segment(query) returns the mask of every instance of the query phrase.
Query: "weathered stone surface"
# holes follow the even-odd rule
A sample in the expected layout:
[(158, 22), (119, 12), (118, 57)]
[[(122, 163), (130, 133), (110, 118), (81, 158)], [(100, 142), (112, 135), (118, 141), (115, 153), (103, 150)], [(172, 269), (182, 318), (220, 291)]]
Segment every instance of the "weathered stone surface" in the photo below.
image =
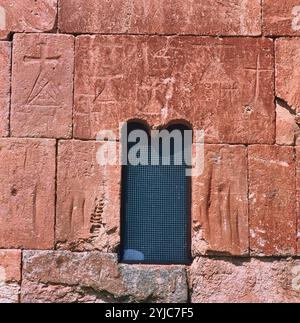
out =
[(206, 143), (273, 143), (275, 139), (275, 114), (273, 80), (273, 43), (270, 39), (238, 38), (214, 39), (200, 37), (92, 36), (81, 36), (77, 38), (76, 51), (75, 100), (74, 127), (75, 137), (81, 139), (95, 138), (99, 130), (118, 130), (120, 122), (130, 119), (144, 119), (152, 126), (163, 125), (174, 119), (187, 120), (197, 129), (205, 129)]
[(14, 38), (13, 63), (12, 92), (11, 134), (14, 136), (68, 138), (71, 137), (72, 131), (73, 78), (74, 62), (74, 37), (69, 35), (47, 34), (17, 34)]
[(247, 165), (247, 152), (245, 146), (213, 145), (206, 145), (205, 150), (204, 173), (198, 177), (193, 177), (193, 199), (192, 203), (193, 211), (193, 228), (192, 251), (194, 256), (205, 254), (219, 254), (244, 255), (248, 254), (249, 250), (248, 204)]
[(0, 248), (22, 248), (45, 249), (53, 247), (54, 233), (54, 213), (55, 191), (55, 140), (21, 139), (8, 139), (0, 139), (0, 180), (1, 184), (0, 189)]
[(19, 303), (20, 291), (20, 287), (18, 284), (14, 283), (8, 283), (10, 284), (0, 285), (0, 304), (15, 303)]
[(284, 39), (286, 38), (276, 40), (276, 46), (275, 44), (276, 52), (276, 96), (283, 100), (285, 103), (287, 108), (297, 117), (297, 121), (299, 122), (300, 110), (300, 71), (299, 67), (300, 53), (300, 39)]
[(8, 135), (9, 114), (10, 94), (10, 80), (11, 74), (10, 70), (11, 60), (11, 44), (8, 42), (0, 42), (0, 71), (1, 69), (0, 78), (0, 137), (4, 137)]
[(187, 302), (187, 279), (184, 267), (180, 266), (142, 266), (118, 265), (117, 256), (113, 254), (94, 252), (73, 253), (65, 251), (24, 251), (23, 264), (23, 279), (21, 291), (21, 298), (22, 302)]
[(115, 251), (120, 242), (119, 234), (120, 210), (121, 166), (100, 166), (96, 158), (98, 150), (106, 143), (87, 142), (79, 141), (61, 141), (59, 145), (58, 158), (58, 171), (56, 237), (57, 247), (75, 250), (88, 250)]
[(250, 223), (250, 247), (253, 255), (281, 256), (282, 255), (294, 255), (296, 251), (296, 218), (295, 181), (295, 159), (293, 147), (255, 145), (249, 147), (249, 201), (250, 207), (249, 211)]
[(36, 1), (28, 0), (0, 0), (0, 39), (4, 39), (12, 32), (44, 32), (54, 30), (57, 14), (57, 0), (34, 0)]
[(272, 36), (300, 36), (300, 4), (298, 0), (282, 0), (278, 1), (270, 0), (263, 0), (263, 31), (265, 35)]
[(259, 0), (232, 0), (224, 2), (217, 2), (213, 0), (203, 0), (200, 2), (196, 0), (189, 0), (185, 1), (179, 0), (149, 0), (145, 1), (135, 0), (62, 0), (58, 3), (60, 7), (59, 26), (63, 32), (75, 33), (122, 33), (145, 34), (183, 34), (218, 35), (260, 35), (261, 31), (261, 9)]
[(261, 259), (262, 260), (254, 259), (249, 260), (241, 259), (220, 259), (198, 258), (194, 262), (190, 270), (190, 278), (191, 300), (194, 303), (212, 303), (216, 302), (227, 303), (279, 303), (300, 302), (299, 274), (300, 272), (300, 262), (291, 260)]
[(0, 250), (0, 303), (17, 303), (19, 300), (20, 288), (19, 284), (21, 279), (21, 250)]
[(300, 147), (297, 147), (296, 150), (296, 189), (297, 207), (297, 254), (300, 255)]
[(285, 102), (281, 100), (277, 100), (276, 107), (276, 143), (280, 145), (290, 145), (299, 144), (300, 134), (299, 122), (300, 120), (298, 116), (296, 115), (296, 111), (288, 106)]
[(21, 278), (21, 251), (19, 250), (0, 250), (0, 268), (4, 269), (5, 282), (20, 282)]

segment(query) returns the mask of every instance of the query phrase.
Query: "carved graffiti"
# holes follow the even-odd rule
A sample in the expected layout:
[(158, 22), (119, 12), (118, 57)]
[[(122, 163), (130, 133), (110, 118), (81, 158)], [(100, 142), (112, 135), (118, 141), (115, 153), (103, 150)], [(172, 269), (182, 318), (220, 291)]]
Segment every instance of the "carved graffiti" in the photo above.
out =
[(110, 75), (106, 76), (98, 77), (95, 78), (94, 92), (94, 96), (93, 103), (101, 102), (102, 103), (113, 103), (118, 101), (117, 96), (118, 91), (117, 87), (114, 86), (115, 81), (119, 80), (123, 78), (123, 75), (119, 74), (121, 75)]
[(27, 98), (26, 102), (28, 105), (47, 106), (59, 106), (58, 100), (57, 100), (60, 90), (53, 84), (51, 75), (49, 78), (49, 71), (48, 67), (53, 66), (57, 64), (61, 56), (60, 55), (52, 56), (48, 55), (48, 47), (46, 43), (42, 42), (38, 44), (39, 48), (39, 55), (35, 56), (24, 56), (24, 64), (38, 64), (39, 68), (38, 73), (33, 86)]
[[(202, 74), (200, 85), (202, 90), (204, 94), (204, 98), (211, 100), (216, 100), (221, 101), (228, 100), (229, 104), (233, 104), (235, 95), (236, 96), (238, 89), (237, 83), (228, 76), (222, 64), (218, 62), (216, 66), (212, 64), (210, 66), (205, 72), (203, 76)], [(216, 79), (215, 75), (218, 75), (218, 78)]]
[(151, 116), (161, 116), (163, 119), (167, 117), (170, 106), (170, 102), (173, 96), (174, 87), (175, 79), (171, 77), (164, 79), (158, 79), (154, 77), (146, 79), (143, 83), (139, 88), (140, 102), (143, 102), (143, 105), (141, 105), (140, 112), (141, 114)]
[[(202, 250), (198, 250), (196, 245), (196, 252), (213, 252), (239, 254), (246, 252), (248, 247), (248, 225), (247, 204), (246, 195), (247, 197), (245, 153), (240, 149), (224, 147), (207, 151), (206, 162), (206, 171), (195, 183), (194, 196), (196, 196), (194, 226), (194, 231), (196, 236), (200, 234), (201, 238), (207, 243), (206, 247)], [(235, 178), (236, 171), (240, 174), (241, 178), (237, 181)]]
[(126, 74), (124, 71), (124, 66), (128, 66), (128, 61), (134, 62), (135, 46), (130, 46), (126, 47), (121, 44), (107, 43), (96, 48), (91, 62), (88, 62), (93, 65), (96, 72), (91, 78), (94, 86), (93, 101), (94, 104), (101, 103), (115, 103), (120, 101), (120, 92), (124, 86), (120, 86), (120, 82), (126, 78)]
[(270, 69), (263, 68), (261, 65), (261, 59), (259, 54), (258, 53), (256, 60), (256, 66), (254, 67), (246, 68), (245, 70), (255, 74), (255, 79), (253, 95), (250, 103), (248, 104), (250, 105), (257, 102), (258, 98), (259, 98), (260, 90), (261, 74), (265, 72), (272, 72), (272, 70)]
[(161, 111), (161, 109), (163, 106), (162, 94), (163, 90), (161, 81), (155, 78), (151, 78), (147, 80), (140, 86), (140, 90), (142, 95), (145, 99), (145, 104), (141, 109), (141, 113), (145, 115), (160, 115)]
[(204, 100), (209, 100), (228, 101), (229, 104), (233, 104), (235, 96), (238, 94), (238, 86), (236, 81), (229, 76), (226, 70), (225, 65), (226, 60), (231, 57), (233, 50), (234, 46), (229, 44), (216, 45), (204, 44), (199, 44), (195, 43), (194, 46), (201, 49), (202, 55), (206, 55), (210, 58), (208, 63), (203, 68), (199, 78), (200, 88), (203, 94)]

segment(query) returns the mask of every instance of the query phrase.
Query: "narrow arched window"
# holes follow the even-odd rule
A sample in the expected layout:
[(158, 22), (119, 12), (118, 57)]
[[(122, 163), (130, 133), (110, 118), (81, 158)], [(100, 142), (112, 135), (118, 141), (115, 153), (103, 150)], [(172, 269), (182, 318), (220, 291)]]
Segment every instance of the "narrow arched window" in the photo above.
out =
[(122, 145), (126, 163), (122, 169), (121, 238), (121, 250), (120, 257), (122, 262), (133, 263), (176, 264), (185, 264), (190, 262), (190, 239), (191, 203), (191, 179), (187, 174), (187, 168), (190, 163), (186, 158), (191, 158), (192, 135), (186, 136), (188, 128), (180, 125), (170, 127), (164, 130), (149, 133), (148, 128), (139, 123), (134, 122), (127, 125), (127, 131), (123, 132)]

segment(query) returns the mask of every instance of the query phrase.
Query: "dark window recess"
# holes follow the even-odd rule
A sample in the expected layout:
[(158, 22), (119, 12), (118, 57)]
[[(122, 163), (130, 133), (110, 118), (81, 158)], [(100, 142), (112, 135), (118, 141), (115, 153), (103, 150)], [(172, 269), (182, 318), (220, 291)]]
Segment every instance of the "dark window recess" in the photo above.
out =
[[(154, 166), (150, 165), (145, 166), (141, 165), (135, 166), (129, 164), (123, 167), (122, 174), (121, 246), (120, 261), (127, 263), (168, 264), (185, 264), (190, 263), (190, 243), (191, 199), (191, 178), (185, 174), (187, 167), (184, 163), (179, 166), (174, 164), (174, 141), (171, 139), (171, 165), (168, 166), (162, 165), (162, 151), (160, 142), (159, 161), (159, 166)], [(131, 123), (128, 127), (128, 134), (133, 130), (137, 129), (148, 130), (140, 124), (136, 123)], [(179, 129), (182, 133), (189, 128), (182, 126), (171, 126), (168, 130)], [(144, 147), (148, 153), (149, 161), (151, 157), (150, 142), (148, 147)], [(128, 144), (128, 151), (133, 144)]]

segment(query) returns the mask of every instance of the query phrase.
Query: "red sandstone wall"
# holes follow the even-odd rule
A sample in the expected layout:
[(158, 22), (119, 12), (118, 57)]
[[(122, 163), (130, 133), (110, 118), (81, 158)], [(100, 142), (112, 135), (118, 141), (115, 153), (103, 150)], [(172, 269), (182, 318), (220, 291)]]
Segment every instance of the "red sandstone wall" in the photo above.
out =
[[(300, 158), (299, 142), (300, 127), (300, 4), (300, 0), (229, 0), (225, 1), (195, 0), (0, 0), (0, 266), (0, 302), (222, 302), (300, 302), (300, 296), (300, 231), (299, 212)], [(133, 118), (145, 120), (153, 127), (164, 125), (173, 119), (187, 120), (195, 129), (205, 129), (205, 174), (193, 178), (192, 231), (192, 251), (194, 259), (192, 266), (134, 266), (118, 264), (117, 253), (120, 241), (120, 166), (100, 167), (96, 160), (96, 151), (100, 144), (95, 141), (97, 131), (105, 129), (117, 130), (119, 123)]]

